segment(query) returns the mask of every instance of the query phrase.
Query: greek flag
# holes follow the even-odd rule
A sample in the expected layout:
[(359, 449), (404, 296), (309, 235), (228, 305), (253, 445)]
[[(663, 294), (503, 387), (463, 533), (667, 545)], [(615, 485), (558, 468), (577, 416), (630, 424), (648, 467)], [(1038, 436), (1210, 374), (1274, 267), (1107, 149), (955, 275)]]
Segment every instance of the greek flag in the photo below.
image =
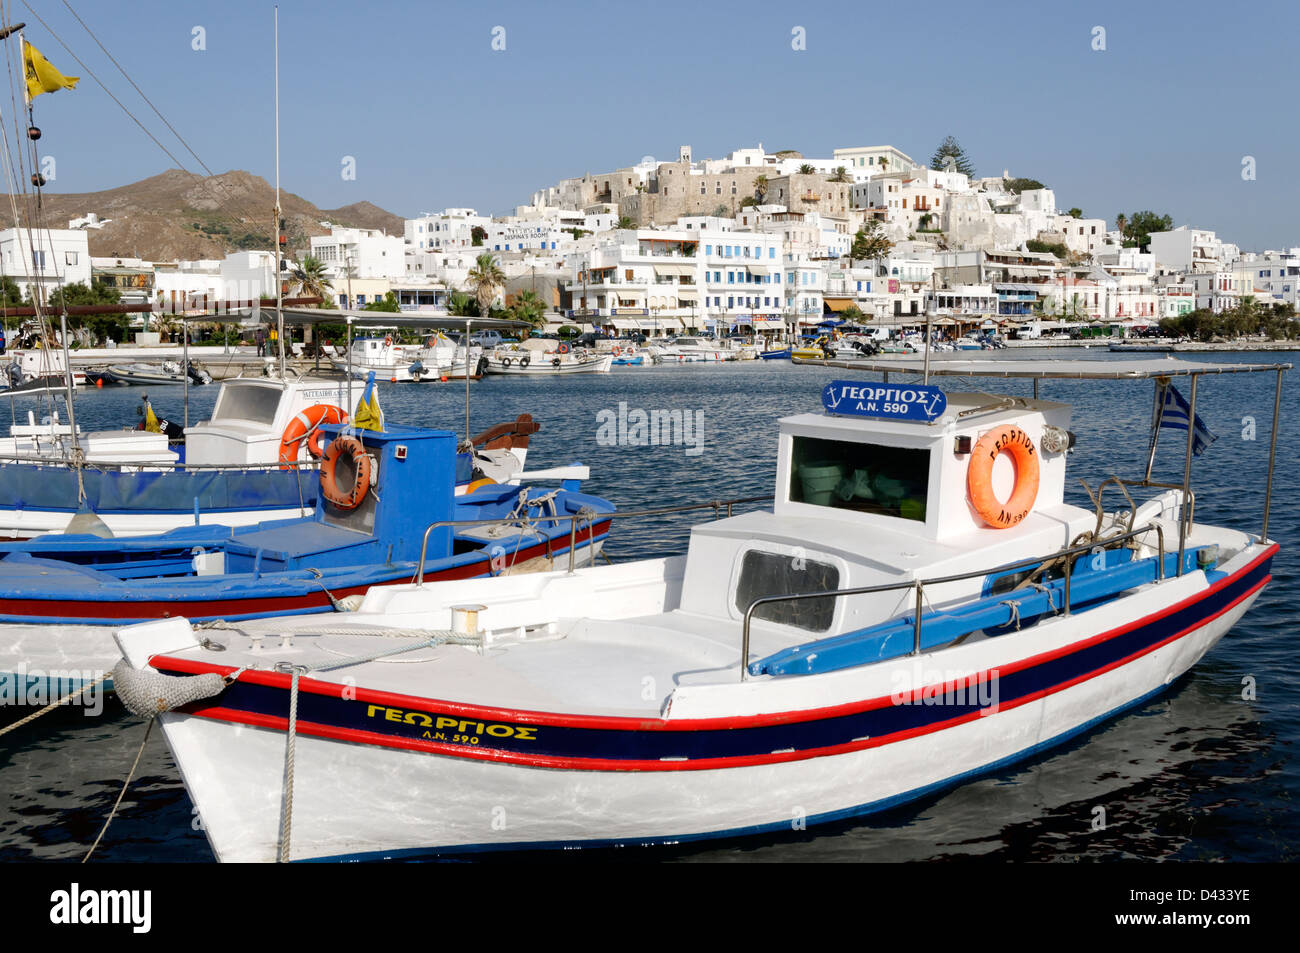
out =
[[(1181, 431), (1187, 430), (1190, 407), (1187, 402), (1172, 383), (1166, 383), (1163, 389), (1163, 395), (1159, 407), (1158, 426)], [(1199, 457), (1217, 438), (1207, 428), (1198, 413), (1194, 421), (1193, 454)]]

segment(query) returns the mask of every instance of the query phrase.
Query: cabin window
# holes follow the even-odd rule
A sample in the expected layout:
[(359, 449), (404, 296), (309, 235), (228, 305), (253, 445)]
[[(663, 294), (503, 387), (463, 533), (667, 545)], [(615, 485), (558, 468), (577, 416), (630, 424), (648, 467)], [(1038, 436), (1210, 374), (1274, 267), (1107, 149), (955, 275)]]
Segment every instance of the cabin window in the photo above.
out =
[(800, 437), (794, 437), (789, 494), (790, 501), (923, 521), (926, 517), (930, 454), (928, 450), (891, 447), (871, 444)]
[(279, 388), (256, 386), (236, 386), (227, 383), (213, 414), (212, 421), (227, 420), (239, 420), (265, 424), (274, 423), (282, 393)]
[[(794, 559), (791, 555), (749, 550), (744, 554), (735, 596), (735, 607), (742, 615), (756, 599), (768, 596), (836, 590), (839, 586), (839, 570), (833, 565), (808, 558)], [(836, 599), (831, 597), (764, 604), (755, 610), (754, 617), (811, 631), (824, 631), (830, 628), (833, 620)]]

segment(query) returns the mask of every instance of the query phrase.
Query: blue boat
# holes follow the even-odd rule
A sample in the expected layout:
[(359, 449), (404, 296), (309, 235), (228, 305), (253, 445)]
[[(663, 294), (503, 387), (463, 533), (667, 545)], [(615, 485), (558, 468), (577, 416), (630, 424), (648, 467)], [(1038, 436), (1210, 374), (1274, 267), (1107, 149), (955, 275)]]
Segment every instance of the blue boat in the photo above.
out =
[[(0, 621), (22, 623), (120, 624), (182, 615), (199, 621), (341, 611), (372, 587), (423, 579), (445, 580), (549, 568), (562, 558), (567, 566), (571, 544), (578, 564), (589, 563), (609, 530), (614, 507), (606, 501), (580, 492), (576, 478), (549, 492), (472, 478), (475, 457), (457, 451), (457, 435), (447, 431), (391, 427), (379, 433), (326, 424), (320, 430), (327, 441), (314, 513), (307, 517), (269, 521), (246, 527), (193, 526), (149, 537), (106, 539), (90, 535), (55, 535), (0, 546)], [(471, 491), (457, 496), (456, 487), (468, 483)]]
[(788, 347), (778, 350), (772, 350), (760, 352), (759, 357), (764, 360), (789, 360), (791, 357), (791, 349)]

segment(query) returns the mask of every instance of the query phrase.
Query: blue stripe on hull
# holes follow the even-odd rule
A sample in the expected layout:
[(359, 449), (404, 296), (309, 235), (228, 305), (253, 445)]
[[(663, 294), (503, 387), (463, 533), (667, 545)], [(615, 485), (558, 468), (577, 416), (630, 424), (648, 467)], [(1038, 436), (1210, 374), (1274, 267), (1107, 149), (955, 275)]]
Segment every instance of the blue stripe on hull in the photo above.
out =
[[(531, 738), (490, 738), (480, 748), (524, 755), (620, 761), (700, 760), (766, 756), (778, 750), (811, 751), (846, 745), (863, 738), (883, 739), (911, 731), (935, 729), (941, 723), (989, 710), (973, 686), (962, 695), (930, 703), (894, 704), (847, 714), (788, 723), (716, 729), (681, 729), (625, 730), (540, 723)], [(1271, 557), (1217, 591), (1147, 624), (1033, 666), (998, 677), (996, 704), (1006, 707), (1080, 678), (1089, 677), (1108, 665), (1148, 649), (1219, 614), (1268, 576)], [(299, 696), (298, 721), (407, 739), (425, 738), (425, 728), (368, 717), (366, 702), (308, 692)], [(287, 695), (283, 688), (239, 681), (222, 695), (221, 707), (283, 719)], [(430, 701), (427, 711), (438, 714), (438, 702)], [(155, 663), (165, 670), (165, 659)]]
[[(495, 852), (568, 849), (593, 849), (642, 846), (651, 847), (778, 833), (792, 833), (791, 821), (785, 821), (727, 829), (718, 831), (628, 838), (573, 841), (518, 842), (502, 844), (477, 844), (446, 848), (413, 848), (334, 855), (300, 861), (311, 863), (382, 861), (394, 859), (415, 860), (421, 858)], [(1104, 722), (1155, 698), (1183, 679), (1179, 679), (1170, 685), (1163, 685), (1078, 726), (996, 761), (890, 797), (839, 810), (812, 815), (805, 819), (809, 825), (822, 825), (882, 812), (1022, 762), (1087, 732)]]

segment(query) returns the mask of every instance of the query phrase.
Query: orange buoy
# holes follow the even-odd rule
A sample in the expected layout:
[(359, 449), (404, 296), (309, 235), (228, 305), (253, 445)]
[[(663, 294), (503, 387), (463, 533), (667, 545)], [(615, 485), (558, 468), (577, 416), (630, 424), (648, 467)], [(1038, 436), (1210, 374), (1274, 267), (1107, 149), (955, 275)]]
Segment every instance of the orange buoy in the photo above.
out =
[[(1004, 425), (982, 435), (973, 448), (967, 474), (967, 488), (970, 501), (976, 512), (990, 527), (1002, 529), (1009, 528), (1021, 522), (1031, 511), (1038, 492), (1040, 472), (1037, 453), (1032, 440), (1024, 430), (1014, 425)], [(992, 490), (992, 474), (995, 461), (1003, 453), (1008, 454), (1014, 464), (1016, 474), (1012, 494), (1006, 502), (999, 501)]]
[(298, 443), (306, 438), (308, 450), (313, 459), (318, 459), (322, 456), (320, 426), (325, 423), (335, 424), (344, 422), (347, 418), (347, 413), (337, 406), (322, 404), (315, 404), (296, 414), (283, 433), (278, 460), (283, 463), (292, 462), (298, 458)]
[[(362, 442), (355, 437), (341, 436), (333, 441), (326, 451), (320, 470), (321, 490), (325, 499), (341, 509), (350, 510), (356, 508), (364, 498), (371, 485), (371, 460)], [(345, 489), (339, 485), (337, 469), (338, 463), (346, 455), (352, 464), (354, 473), (351, 486)]]

